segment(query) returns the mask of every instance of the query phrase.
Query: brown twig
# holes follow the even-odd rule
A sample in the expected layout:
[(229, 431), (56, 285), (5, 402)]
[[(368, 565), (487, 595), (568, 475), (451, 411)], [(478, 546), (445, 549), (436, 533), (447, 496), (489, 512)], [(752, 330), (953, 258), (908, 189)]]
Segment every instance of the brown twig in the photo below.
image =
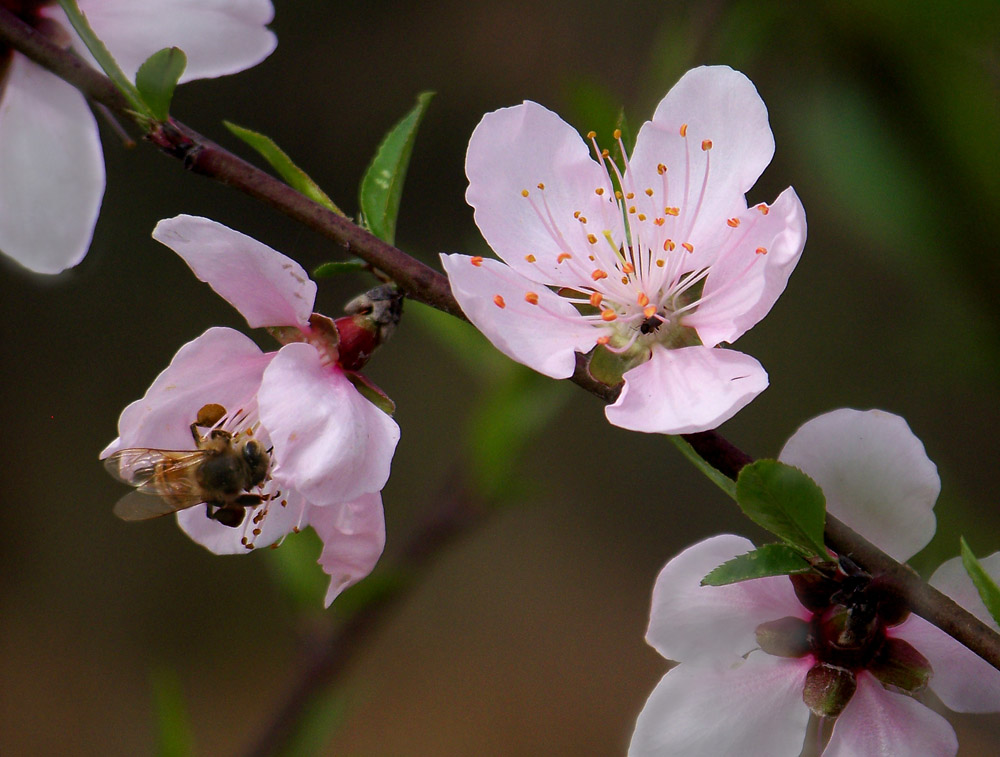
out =
[[(408, 296), (456, 316), (465, 317), (451, 293), (446, 277), (341, 217), (306, 198), (282, 182), (227, 151), (183, 124), (171, 120), (148, 135), (149, 139), (170, 155), (180, 158), (188, 169), (234, 187), (264, 202), (347, 248), (351, 253), (391, 275)], [(827, 518), (826, 538), (830, 546), (840, 554), (850, 555), (869, 573), (882, 576), (908, 601), (912, 610), (965, 645), (1000, 670), (1000, 635), (831, 516)], [(124, 98), (107, 78), (21, 21), (10, 12), (0, 7), (0, 43), (8, 45), (72, 84), (90, 98), (126, 118), (133, 118)], [(684, 435), (701, 457), (731, 478), (752, 459), (713, 431)], [(606, 386), (592, 379), (580, 360), (572, 380), (606, 402), (615, 400), (619, 388)]]

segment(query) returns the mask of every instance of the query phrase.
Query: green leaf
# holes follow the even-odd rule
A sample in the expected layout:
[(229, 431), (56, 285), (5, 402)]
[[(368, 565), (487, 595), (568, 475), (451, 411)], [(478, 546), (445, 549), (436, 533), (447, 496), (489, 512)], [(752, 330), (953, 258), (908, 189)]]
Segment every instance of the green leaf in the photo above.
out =
[(88, 50), (106, 74), (127, 99), (136, 113), (147, 118), (154, 118), (151, 112), (136, 88), (124, 73), (106, 47), (90, 26), (85, 16), (78, 6), (76, 0), (57, 0), (74, 30), (86, 46)]
[(424, 92), (417, 96), (417, 105), (385, 136), (363, 178), (360, 189), (360, 207), (364, 223), (375, 236), (390, 244), (394, 244), (396, 223), (400, 205), (402, 190), (418, 127), (434, 93)]
[(312, 275), (313, 279), (328, 277), (350, 273), (362, 272), (368, 270), (368, 264), (364, 261), (360, 259), (352, 259), (352, 260), (340, 262), (334, 261), (321, 264), (313, 270)]
[(742, 468), (736, 486), (737, 502), (750, 519), (790, 544), (825, 559), (828, 555), (823, 538), (825, 519), (825, 498), (819, 486), (808, 476), (798, 469), (774, 460), (759, 460)]
[(736, 500), (736, 482), (716, 469), (703, 459), (683, 437), (678, 435), (668, 435), (669, 439), (673, 442), (689, 461), (730, 497)]
[(152, 55), (141, 65), (136, 74), (136, 87), (155, 119), (159, 121), (166, 121), (169, 116), (169, 111), (173, 95), (179, 79), (186, 67), (187, 60), (184, 52), (177, 47), (163, 48)]
[(258, 132), (240, 126), (224, 120), (224, 125), (236, 136), (259, 153), (279, 175), (285, 182), (305, 196), (342, 217), (346, 216), (308, 174), (298, 167), (282, 149), (269, 137)]
[(157, 727), (155, 754), (159, 757), (189, 757), (194, 754), (192, 732), (180, 682), (175, 672), (166, 668), (159, 668), (154, 670), (151, 678)]
[(521, 365), (512, 365), (510, 369), (493, 380), (485, 390), (478, 393), (480, 398), (469, 418), (470, 458), (477, 462), (468, 472), (479, 493), (485, 498), (500, 501), (508, 501), (523, 494), (518, 488), (522, 478), (517, 475), (517, 465), (528, 443), (547, 427), (566, 405), (573, 393), (567, 382), (554, 381)]
[(983, 602), (994, 621), (1000, 624), (1000, 589), (992, 578), (983, 568), (971, 550), (964, 538), (960, 537), (961, 554), (963, 565), (976, 588)]
[(274, 574), (276, 581), (297, 607), (307, 611), (315, 611), (322, 607), (329, 578), (324, 574), (316, 562), (323, 546), (313, 529), (306, 529), (300, 533), (289, 535), (276, 549), (264, 551), (268, 557), (268, 564)]
[(794, 547), (784, 544), (766, 544), (755, 550), (736, 557), (715, 568), (701, 581), (701, 585), (710, 586), (719, 586), (762, 577), (803, 573), (813, 569), (807, 559)]

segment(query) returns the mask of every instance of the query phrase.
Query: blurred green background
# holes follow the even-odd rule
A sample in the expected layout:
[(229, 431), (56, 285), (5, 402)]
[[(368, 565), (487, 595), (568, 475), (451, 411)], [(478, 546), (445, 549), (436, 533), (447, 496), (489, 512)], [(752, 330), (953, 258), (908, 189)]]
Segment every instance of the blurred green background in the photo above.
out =
[[(792, 183), (806, 206), (810, 234), (802, 261), (771, 315), (737, 344), (768, 368), (772, 387), (721, 431), (754, 456), (774, 455), (800, 422), (835, 407), (882, 408), (905, 416), (942, 472), (938, 539), (914, 563), (925, 573), (956, 551), (961, 532), (980, 556), (1000, 549), (997, 470), (1000, 360), (1000, 6), (993, 0), (957, 2), (495, 2), (276, 2), (277, 51), (259, 67), (234, 77), (185, 85), (175, 99), (174, 116), (247, 156), (220, 123), (225, 118), (271, 135), (346, 211), (356, 211), (356, 186), (380, 138), (426, 88), (438, 91), (416, 143), (397, 233), (397, 245), (435, 266), (438, 251), (486, 254), (464, 198), (463, 156), (469, 135), (484, 112), (529, 98), (544, 103), (584, 131), (622, 105), (637, 126), (684, 71), (697, 64), (727, 63), (753, 79), (769, 109), (777, 146), (775, 160), (750, 195), (751, 202), (770, 200)], [(239, 316), (148, 235), (158, 219), (184, 212), (208, 216), (261, 239), (311, 268), (343, 251), (237, 193), (193, 175), (146, 145), (127, 152), (112, 131), (103, 129), (109, 184), (91, 252), (79, 267), (57, 278), (35, 277), (0, 263), (3, 364), (0, 410), (7, 467), (2, 490), (3, 571), (0, 583), (0, 752), (6, 755), (133, 755), (153, 752), (157, 742), (154, 691), (182, 696), (197, 754), (238, 755), (250, 748), (295, 680), (309, 640), (332, 621), (315, 597), (296, 598), (279, 578), (280, 551), (218, 558), (186, 539), (169, 519), (134, 525), (115, 520), (110, 508), (122, 491), (96, 461), (125, 405), (143, 392), (180, 346), (216, 323), (246, 330)], [(412, 305), (394, 339), (370, 364), (368, 374), (396, 400), (402, 436), (385, 496), (389, 562), (424, 514), (461, 485), (478, 485), (506, 501), (488, 522), (443, 553), (359, 653), (340, 684), (322, 703), (328, 726), (303, 743), (337, 755), (623, 754), (639, 709), (667, 666), (643, 641), (652, 580), (666, 559), (694, 540), (727, 530), (760, 536), (664, 439), (608, 426), (597, 400), (576, 388), (534, 378), (495, 353), (477, 369), (455, 354), (453, 333)], [(953, 717), (966, 756), (994, 752), (1000, 717)], [(521, 421), (536, 428), (514, 465), (490, 467), (482, 451)], [(346, 278), (321, 282), (318, 308), (333, 314), (369, 281)]]

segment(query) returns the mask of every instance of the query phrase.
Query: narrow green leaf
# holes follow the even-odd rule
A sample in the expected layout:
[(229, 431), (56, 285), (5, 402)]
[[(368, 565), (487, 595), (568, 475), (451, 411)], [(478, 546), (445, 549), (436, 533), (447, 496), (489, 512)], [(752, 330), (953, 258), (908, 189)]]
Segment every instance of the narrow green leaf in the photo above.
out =
[(187, 60), (184, 52), (177, 47), (163, 48), (151, 56), (139, 67), (136, 76), (136, 86), (141, 96), (151, 111), (154, 118), (159, 121), (166, 121), (168, 117), (173, 95), (179, 79), (186, 67)]
[(478, 393), (480, 398), (469, 418), (470, 458), (477, 463), (468, 471), (478, 491), (486, 499), (506, 502), (523, 495), (524, 491), (518, 489), (523, 479), (518, 476), (517, 465), (529, 442), (545, 429), (566, 405), (572, 395), (568, 382), (554, 381), (521, 365), (512, 365), (510, 370), (499, 375), (491, 382), (486, 390)]
[(237, 125), (225, 120), (224, 125), (236, 136), (259, 153), (279, 175), (289, 185), (305, 196), (342, 217), (346, 216), (308, 174), (298, 167), (282, 149), (269, 137), (260, 133)]
[(736, 557), (713, 569), (700, 583), (706, 586), (719, 586), (762, 577), (802, 573), (810, 570), (811, 566), (807, 559), (795, 548), (786, 544), (765, 544), (753, 551)]
[(973, 553), (964, 538), (960, 537), (961, 556), (964, 568), (975, 586), (983, 602), (994, 621), (1000, 624), (1000, 589), (992, 578), (985, 570)]
[(611, 157), (618, 165), (621, 171), (625, 172), (626, 168), (625, 156), (622, 153), (621, 145), (625, 147), (626, 155), (630, 156), (633, 150), (635, 140), (625, 114), (624, 108), (621, 108), (618, 115), (615, 128), (621, 133), (621, 144), (616, 141), (611, 151)]
[(312, 273), (312, 278), (314, 279), (334, 276), (343, 274), (360, 272), (368, 270), (368, 265), (365, 261), (358, 259), (354, 259), (342, 262), (334, 261), (321, 264), (314, 269)]
[(193, 736), (180, 682), (175, 672), (166, 668), (158, 668), (153, 671), (151, 678), (157, 726), (155, 754), (159, 757), (189, 757), (194, 755)]
[(385, 136), (363, 178), (360, 189), (360, 208), (364, 222), (373, 234), (389, 244), (394, 244), (396, 223), (400, 205), (402, 190), (418, 127), (434, 93), (424, 92), (417, 96), (417, 105)]
[(759, 460), (742, 468), (736, 487), (736, 499), (745, 514), (755, 522), (790, 544), (825, 559), (828, 555), (823, 538), (825, 519), (825, 498), (819, 486), (808, 476), (798, 469), (774, 460)]
[(274, 575), (275, 579), (286, 595), (298, 607), (306, 611), (316, 611), (321, 608), (329, 580), (316, 563), (323, 546), (313, 529), (305, 529), (301, 533), (289, 535), (275, 550), (265, 550), (268, 557), (267, 562)]
[(667, 436), (683, 454), (690, 461), (708, 478), (726, 493), (732, 499), (736, 500), (736, 482), (731, 479), (706, 462), (683, 437), (676, 435)]
[(136, 88), (120, 68), (114, 58), (90, 26), (85, 16), (78, 6), (76, 0), (58, 0), (60, 6), (66, 14), (68, 19), (74, 30), (84, 43), (91, 54), (106, 74), (128, 100), (135, 112), (148, 118), (154, 117)]

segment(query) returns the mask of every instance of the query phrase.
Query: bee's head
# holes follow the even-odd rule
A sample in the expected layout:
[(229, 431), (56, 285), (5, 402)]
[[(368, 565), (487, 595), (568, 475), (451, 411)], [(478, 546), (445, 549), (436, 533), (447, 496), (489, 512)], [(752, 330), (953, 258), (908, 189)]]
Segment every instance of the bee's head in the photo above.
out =
[(268, 474), (270, 465), (270, 454), (261, 445), (257, 440), (251, 439), (245, 442), (242, 446), (241, 454), (250, 471), (250, 484), (249, 488), (259, 485), (264, 481)]

